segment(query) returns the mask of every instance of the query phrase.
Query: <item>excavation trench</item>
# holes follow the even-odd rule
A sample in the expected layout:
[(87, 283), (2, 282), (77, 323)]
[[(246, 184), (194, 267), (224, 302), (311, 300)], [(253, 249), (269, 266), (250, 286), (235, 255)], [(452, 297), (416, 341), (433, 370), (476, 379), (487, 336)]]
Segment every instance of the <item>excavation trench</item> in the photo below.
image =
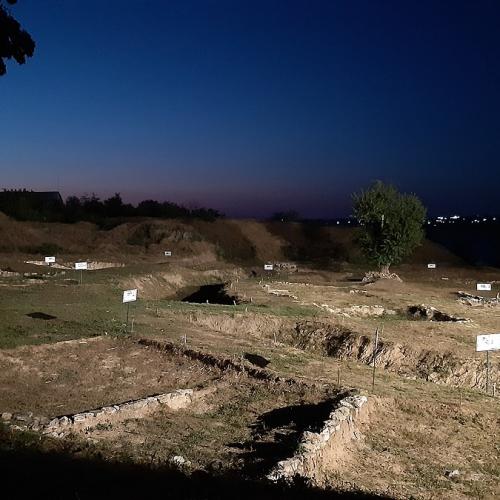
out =
[(152, 347), (169, 354), (180, 355), (218, 369), (240, 373), (269, 385), (270, 390), (276, 390), (280, 385), (286, 386), (287, 390), (301, 395), (299, 401), (293, 404), (273, 408), (260, 414), (249, 426), (250, 433), (248, 439), (242, 442), (226, 442), (224, 448), (231, 451), (238, 460), (238, 469), (246, 477), (257, 479), (265, 476), (272, 481), (293, 481), (299, 476), (315, 483), (322, 480), (324, 471), (331, 471), (346, 453), (346, 446), (348, 442), (359, 438), (358, 419), (363, 416), (361, 411), (367, 401), (366, 397), (357, 395), (353, 390), (340, 391), (327, 384), (308, 383), (301, 380), (280, 377), (269, 370), (250, 366), (246, 363), (248, 356), (241, 359), (232, 359), (211, 353), (191, 349), (168, 342), (162, 342), (142, 338), (138, 343), (144, 346)]
[(329, 399), (315, 403), (307, 403), (287, 406), (271, 410), (259, 416), (251, 426), (251, 436), (249, 440), (243, 443), (229, 443), (228, 446), (239, 451), (239, 456), (244, 462), (243, 468), (246, 475), (253, 477), (260, 477), (269, 473), (277, 463), (294, 455), (305, 432), (320, 433), (333, 408), (337, 406), (341, 396), (335, 399)]
[[(273, 318), (261, 318), (256, 315), (247, 318), (242, 316), (233, 318), (227, 315), (199, 315), (192, 320), (205, 327), (234, 335), (244, 334), (259, 337), (263, 336), (305, 350), (340, 359), (352, 359), (368, 365), (373, 364), (374, 355), (376, 366), (398, 374), (407, 378), (418, 378), (440, 384), (485, 390), (487, 372), (484, 358), (461, 358), (447, 351), (419, 350), (407, 345), (380, 339), (375, 354), (373, 338), (341, 326), (313, 321), (291, 321)], [(498, 362), (493, 359), (490, 363), (490, 384), (500, 383), (500, 371)]]
[[(345, 328), (329, 325), (323, 325), (303, 323), (297, 324), (291, 335), (291, 342), (297, 347), (318, 352), (324, 355), (342, 359), (354, 359), (365, 364), (372, 365), (375, 357), (375, 365), (406, 377), (414, 377), (440, 384), (455, 386), (463, 386), (478, 389), (486, 389), (486, 367), (483, 359), (462, 359), (449, 352), (441, 352), (430, 350), (421, 350), (417, 351), (406, 345), (387, 341), (379, 341), (376, 350), (373, 339), (365, 335), (361, 335)], [(490, 375), (491, 383), (500, 382), (500, 371), (498, 365), (492, 363)]]
[(206, 352), (204, 352), (180, 346), (170, 342), (162, 342), (150, 339), (143, 338), (138, 341), (139, 345), (152, 347), (164, 352), (176, 355), (180, 355), (202, 363), (210, 367), (215, 367), (222, 371), (231, 370), (239, 373), (243, 373), (258, 380), (276, 383), (282, 383), (289, 386), (295, 386), (304, 388), (317, 386), (321, 384), (313, 384), (291, 378), (281, 377), (269, 370), (256, 367), (237, 359), (231, 359)]

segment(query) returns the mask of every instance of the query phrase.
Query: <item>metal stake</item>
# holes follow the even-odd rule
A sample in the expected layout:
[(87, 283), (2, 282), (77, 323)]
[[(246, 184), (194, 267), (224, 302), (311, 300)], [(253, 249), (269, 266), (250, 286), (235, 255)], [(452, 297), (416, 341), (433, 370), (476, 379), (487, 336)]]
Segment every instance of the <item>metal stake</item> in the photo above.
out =
[(489, 387), (490, 371), (489, 354), (489, 350), (487, 350), (486, 353), (486, 366), (487, 370), (486, 383), (486, 394), (489, 394)]
[(378, 345), (379, 330), (377, 326), (375, 334), (375, 341), (373, 353), (373, 363), (372, 384), (372, 392), (374, 391), (375, 381), (376, 361), (376, 357)]

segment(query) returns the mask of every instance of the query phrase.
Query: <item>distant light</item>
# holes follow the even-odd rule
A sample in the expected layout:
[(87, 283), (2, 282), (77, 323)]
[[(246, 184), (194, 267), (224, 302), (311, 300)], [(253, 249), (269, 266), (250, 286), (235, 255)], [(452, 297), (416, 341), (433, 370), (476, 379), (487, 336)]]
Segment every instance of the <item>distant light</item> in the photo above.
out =
[(341, 224), (339, 223), (341, 222), (337, 221), (337, 225)]
[(496, 221), (496, 217), (492, 217), (494, 218), (491, 220)]
[(483, 218), (483, 222), (487, 221), (487, 218)]

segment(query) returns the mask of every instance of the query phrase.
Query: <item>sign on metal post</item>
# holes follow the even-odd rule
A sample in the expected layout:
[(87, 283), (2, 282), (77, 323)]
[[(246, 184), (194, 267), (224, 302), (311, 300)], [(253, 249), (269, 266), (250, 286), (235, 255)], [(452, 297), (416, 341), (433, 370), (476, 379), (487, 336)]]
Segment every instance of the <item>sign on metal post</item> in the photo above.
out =
[(83, 270), (87, 270), (88, 268), (88, 263), (86, 262), (76, 262), (75, 265), (75, 270), (80, 270), (80, 284), (84, 283), (83, 282)]
[(137, 300), (137, 289), (133, 289), (129, 290), (125, 290), (123, 293), (123, 303), (127, 303), (132, 302)]
[(490, 334), (478, 335), (476, 341), (476, 351), (480, 352), (481, 351), (485, 351), (500, 350), (500, 333), (496, 334)]
[(129, 290), (125, 290), (123, 293), (123, 298), (122, 302), (127, 304), (126, 324), (128, 327), (129, 311), (130, 302), (133, 302), (137, 300), (137, 289), (133, 289)]
[(166, 251), (165, 250), (164, 255), (168, 257), (172, 256), (172, 252), (170, 251)]
[(492, 289), (492, 284), (490, 283), (477, 283), (476, 287), (477, 291), (491, 291)]
[(46, 256), (45, 259), (45, 263), (48, 264), (55, 263), (56, 261), (56, 260), (55, 256)]
[(486, 351), (486, 368), (487, 372), (486, 379), (486, 392), (488, 395), (489, 391), (490, 370), (489, 351), (500, 350), (500, 333), (498, 334), (490, 334), (478, 335), (476, 341), (476, 351), (480, 352), (482, 351)]
[(437, 265), (434, 263), (428, 263), (427, 266), (428, 269), (436, 269)]

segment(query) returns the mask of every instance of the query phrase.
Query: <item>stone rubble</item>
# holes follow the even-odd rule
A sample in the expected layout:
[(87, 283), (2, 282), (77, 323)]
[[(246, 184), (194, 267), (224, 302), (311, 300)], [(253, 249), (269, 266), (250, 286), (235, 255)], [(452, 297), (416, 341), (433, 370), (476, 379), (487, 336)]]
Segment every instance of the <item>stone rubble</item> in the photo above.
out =
[(415, 319), (419, 319), (431, 321), (454, 322), (464, 323), (472, 321), (469, 319), (455, 316), (442, 312), (431, 306), (429, 306), (422, 304), (418, 305), (409, 306), (407, 310), (408, 315)]
[(330, 413), (328, 420), (325, 421), (321, 431), (317, 433), (306, 431), (303, 434), (295, 455), (285, 460), (279, 462), (266, 477), (275, 482), (280, 480), (291, 481), (296, 476), (308, 477), (308, 471), (315, 468), (327, 447), (333, 445), (332, 440), (336, 437), (342, 435), (344, 430), (349, 430), (351, 436), (355, 439), (360, 437), (354, 428), (354, 421), (360, 414), (364, 406), (367, 402), (367, 397), (359, 395), (351, 395), (340, 400), (339, 406)]
[(285, 289), (272, 289), (271, 290), (270, 285), (267, 284), (263, 286), (263, 287), (266, 292), (273, 295), (281, 297), (287, 297), (291, 298), (298, 301), (298, 297), (289, 291)]
[(365, 317), (376, 316), (378, 317), (386, 315), (395, 315), (396, 311), (389, 309), (384, 308), (383, 306), (377, 305), (354, 305), (350, 307), (346, 307), (342, 308), (329, 306), (328, 304), (322, 304), (312, 303), (312, 305), (325, 311), (332, 314), (339, 315), (346, 317)]
[(188, 466), (192, 465), (191, 464), (191, 462), (183, 457), (184, 456), (177, 455), (175, 456), (173, 456), (170, 460), (171, 463), (179, 467)]
[[(88, 266), (88, 270), (96, 270), (112, 268), (120, 267), (124, 267), (126, 265), (122, 263), (105, 262), (93, 261), (88, 261), (87, 264)], [(51, 263), (50, 268), (72, 270), (74, 270), (74, 263), (70, 262), (58, 263), (60, 262), (56, 262), (52, 264)], [(40, 266), (49, 267), (45, 261), (29, 260), (24, 263), (28, 264)]]
[(452, 479), (458, 478), (460, 475), (460, 474), (459, 470), (455, 469), (456, 470), (445, 470), (444, 474), (447, 478)]
[(63, 437), (72, 431), (84, 430), (100, 423), (104, 423), (117, 418), (138, 418), (157, 409), (160, 405), (164, 405), (173, 410), (178, 410), (186, 407), (193, 401), (193, 389), (180, 389), (172, 392), (149, 397), (112, 406), (107, 406), (91, 411), (57, 417), (50, 420), (45, 417), (35, 417), (32, 413), (24, 414), (13, 414), (6, 412), (2, 413), (1, 418), (4, 423), (17, 430), (29, 430), (42, 433), (54, 437)]
[(385, 273), (373, 271), (366, 273), (362, 280), (362, 283), (369, 284), (373, 283), (381, 279), (385, 279), (394, 280), (400, 282), (402, 282), (402, 280), (397, 274), (393, 273)]
[(476, 295), (471, 294), (462, 291), (458, 291), (457, 293), (459, 297), (458, 301), (465, 305), (476, 306), (487, 306), (491, 307), (500, 305), (500, 294), (497, 294), (497, 296), (492, 298)]

